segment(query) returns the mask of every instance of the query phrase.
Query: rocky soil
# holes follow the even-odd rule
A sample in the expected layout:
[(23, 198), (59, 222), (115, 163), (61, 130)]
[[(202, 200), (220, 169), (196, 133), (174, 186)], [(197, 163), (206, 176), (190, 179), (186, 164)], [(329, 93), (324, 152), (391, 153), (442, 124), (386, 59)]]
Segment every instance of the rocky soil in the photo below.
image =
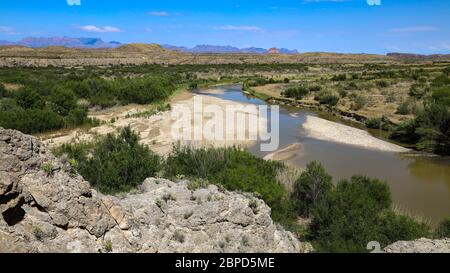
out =
[[(105, 196), (98, 193), (63, 160), (55, 158), (43, 144), (35, 138), (16, 131), (0, 129), (0, 223), (0, 252), (210, 252), (311, 252), (311, 244), (299, 242), (293, 235), (274, 224), (270, 217), (270, 208), (262, 201), (243, 194), (220, 191), (215, 185), (205, 189), (189, 190), (187, 181), (173, 182), (162, 179), (148, 178), (136, 193), (120, 196)], [(256, 201), (257, 206), (252, 205)]]

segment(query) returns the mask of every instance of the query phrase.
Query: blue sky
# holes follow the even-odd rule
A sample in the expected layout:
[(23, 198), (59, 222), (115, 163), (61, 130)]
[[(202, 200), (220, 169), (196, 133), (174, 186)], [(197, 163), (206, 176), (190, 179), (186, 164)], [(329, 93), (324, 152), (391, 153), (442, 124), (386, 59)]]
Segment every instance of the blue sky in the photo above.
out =
[[(195, 1), (181, 0), (163, 1), (159, 0), (0, 0), (0, 40), (16, 41), (24, 37), (35, 36), (41, 37), (60, 36), (83, 37), (100, 37), (107, 41), (156, 43), (189, 46), (200, 44), (229, 45), (240, 47), (278, 47), (295, 48), (302, 52), (317, 51), (383, 53), (396, 51), (422, 53), (450, 53), (450, 1), (446, 0), (260, 0)], [(381, 5), (371, 5), (367, 3), (381, 1)]]

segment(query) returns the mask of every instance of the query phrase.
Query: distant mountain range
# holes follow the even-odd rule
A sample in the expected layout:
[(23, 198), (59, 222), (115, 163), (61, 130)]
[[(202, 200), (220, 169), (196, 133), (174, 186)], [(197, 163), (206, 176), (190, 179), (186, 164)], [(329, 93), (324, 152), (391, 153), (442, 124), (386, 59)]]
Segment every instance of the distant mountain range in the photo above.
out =
[(267, 49), (254, 47), (244, 48), (239, 48), (231, 46), (202, 45), (198, 45), (192, 48), (176, 46), (164, 44), (162, 47), (169, 50), (175, 50), (183, 52), (194, 53), (241, 53), (264, 54), (273, 54), (277, 53), (284, 54), (296, 54), (300, 53), (296, 50), (291, 50), (284, 48), (279, 49), (275, 48)]
[[(125, 44), (113, 41), (109, 42), (106, 42), (99, 38), (83, 38), (61, 37), (29, 37), (15, 42), (0, 40), (0, 46), (25, 46), (35, 48), (54, 46), (60, 46), (72, 48), (115, 48)], [(254, 47), (244, 48), (239, 48), (231, 46), (202, 45), (198, 45), (192, 48), (169, 45), (166, 44), (161, 46), (165, 49), (191, 53), (241, 53), (264, 54), (273, 54), (277, 53), (284, 54), (298, 54), (298, 50), (291, 50), (283, 48), (279, 49), (275, 48), (267, 49)]]
[(16, 42), (4, 41), (0, 40), (0, 46), (25, 46), (33, 48), (45, 47), (54, 46), (60, 46), (74, 48), (113, 48), (117, 47), (121, 45), (121, 43), (112, 41), (113, 42), (105, 42), (99, 38), (82, 38), (60, 37), (28, 37)]
[[(121, 47), (125, 50), (136, 50), (136, 44), (129, 44), (112, 41), (106, 42), (99, 38), (90, 38), (86, 37), (82, 38), (65, 37), (27, 37), (15, 42), (3, 40), (0, 40), (0, 46), (24, 46), (32, 48), (39, 48), (55, 46), (86, 49), (108, 49)], [(292, 50), (284, 48), (275, 48), (275, 47), (268, 49), (255, 47), (241, 48), (231, 46), (203, 45), (198, 45), (192, 48), (180, 46), (176, 46), (167, 44), (160, 45), (163, 49), (190, 53), (230, 53), (267, 54), (285, 54), (292, 55), (300, 53), (296, 50)], [(401, 59), (437, 60), (449, 60), (450, 54), (438, 54), (428, 55), (408, 53), (388, 53), (385, 55), (392, 58)], [(139, 45), (137, 49), (142, 50), (144, 49), (155, 48), (155, 44), (137, 44)]]

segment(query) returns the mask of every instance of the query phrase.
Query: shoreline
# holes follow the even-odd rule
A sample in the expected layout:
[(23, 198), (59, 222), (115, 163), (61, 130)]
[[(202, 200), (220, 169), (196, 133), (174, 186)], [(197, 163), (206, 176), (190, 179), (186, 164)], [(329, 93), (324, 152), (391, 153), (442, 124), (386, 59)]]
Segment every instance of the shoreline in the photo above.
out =
[(330, 121), (317, 117), (308, 115), (305, 122), (302, 127), (308, 137), (326, 141), (355, 146), (362, 148), (387, 152), (391, 152), (402, 153), (411, 152), (412, 150), (403, 147), (380, 139), (373, 136), (368, 132), (364, 130)]

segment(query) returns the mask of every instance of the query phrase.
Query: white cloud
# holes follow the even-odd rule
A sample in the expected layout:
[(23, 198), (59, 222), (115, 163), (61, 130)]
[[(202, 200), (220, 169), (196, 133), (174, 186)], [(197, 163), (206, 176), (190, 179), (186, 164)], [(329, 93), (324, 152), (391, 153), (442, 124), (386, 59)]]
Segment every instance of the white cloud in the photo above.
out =
[(445, 42), (441, 43), (437, 45), (433, 45), (429, 47), (429, 49), (435, 51), (439, 51), (446, 50), (446, 51), (450, 50), (450, 42)]
[(155, 16), (169, 16), (169, 13), (164, 11), (153, 11), (151, 12), (147, 12), (148, 15)]
[(10, 35), (14, 35), (18, 34), (15, 30), (14, 28), (5, 26), (0, 26), (0, 33)]
[(411, 27), (397, 28), (391, 29), (392, 32), (400, 33), (404, 33), (421, 32), (432, 32), (437, 31), (440, 29), (430, 26), (415, 26)]
[(71, 6), (80, 6), (81, 4), (81, 0), (66, 0), (68, 5)]
[(253, 31), (257, 32), (259, 31), (263, 31), (263, 29), (259, 27), (255, 26), (249, 26), (243, 25), (239, 26), (233, 25), (225, 25), (227, 26), (222, 26), (217, 29), (223, 30), (240, 31)]
[(81, 27), (82, 30), (88, 32), (106, 33), (122, 32), (121, 31), (120, 29), (116, 27), (108, 26), (99, 27), (92, 25), (87, 25)]

